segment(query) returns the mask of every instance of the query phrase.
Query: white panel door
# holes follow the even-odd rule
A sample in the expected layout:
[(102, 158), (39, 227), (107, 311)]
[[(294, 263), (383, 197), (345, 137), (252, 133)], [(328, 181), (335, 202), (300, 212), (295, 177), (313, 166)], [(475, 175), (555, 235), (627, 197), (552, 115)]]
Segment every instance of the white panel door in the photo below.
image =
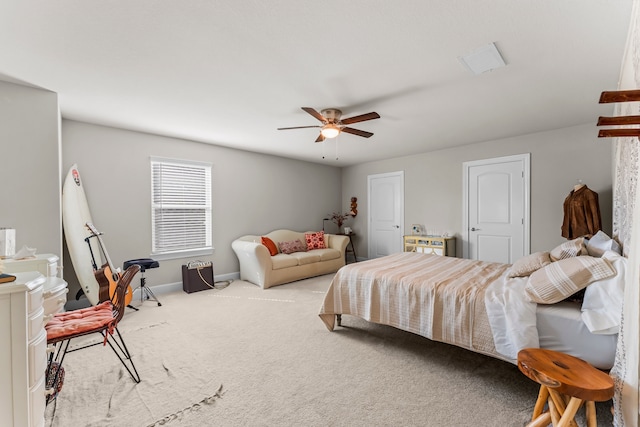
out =
[(404, 173), (401, 171), (384, 174), (368, 176), (369, 222), (369, 258), (376, 258), (403, 251), (403, 243), (402, 238), (404, 230)]
[(515, 156), (465, 163), (466, 202), (467, 239), (465, 239), (465, 257), (486, 261), (511, 263), (529, 253), (528, 224), (529, 220), (528, 205), (528, 162), (529, 158), (528, 154), (523, 156)]

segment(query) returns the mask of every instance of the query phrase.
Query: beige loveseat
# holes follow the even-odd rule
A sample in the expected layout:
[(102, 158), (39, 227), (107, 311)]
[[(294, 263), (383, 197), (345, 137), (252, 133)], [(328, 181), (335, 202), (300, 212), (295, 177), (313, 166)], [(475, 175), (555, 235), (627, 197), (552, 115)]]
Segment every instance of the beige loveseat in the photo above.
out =
[[(345, 253), (348, 242), (348, 237), (339, 235), (325, 234), (324, 239), (326, 249), (314, 249), (304, 252), (296, 252), (289, 254), (283, 254), (278, 248), (278, 253), (272, 257), (266, 246), (261, 243), (261, 236), (253, 235), (243, 236), (232, 242), (232, 247), (239, 259), (241, 279), (255, 284), (265, 289), (273, 286), (311, 277), (335, 272), (341, 267), (345, 265)], [(271, 239), (277, 246), (281, 242), (288, 242), (298, 239), (305, 243), (305, 233), (282, 229), (273, 231), (263, 236)]]

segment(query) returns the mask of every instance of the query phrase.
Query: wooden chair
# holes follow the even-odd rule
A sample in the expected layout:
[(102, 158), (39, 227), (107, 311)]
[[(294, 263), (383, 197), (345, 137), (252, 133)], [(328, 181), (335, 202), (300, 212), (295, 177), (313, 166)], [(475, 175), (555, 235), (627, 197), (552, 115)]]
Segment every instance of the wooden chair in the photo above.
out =
[[(125, 294), (133, 278), (140, 269), (140, 265), (132, 265), (126, 269), (118, 281), (113, 298), (91, 307), (67, 312), (57, 313), (45, 326), (47, 333), (47, 343), (50, 350), (46, 378), (48, 384), (58, 384), (58, 376), (64, 372), (63, 363), (66, 354), (72, 352), (100, 344), (108, 344), (136, 383), (140, 383), (140, 377), (124, 341), (117, 328), (118, 323), (122, 319), (125, 309)], [(69, 349), (69, 345), (72, 339), (95, 333), (100, 334), (103, 339), (80, 347)], [(54, 396), (48, 396), (47, 404)], [(56, 392), (54, 387), (51, 392)]]
[[(527, 427), (536, 427), (547, 426), (550, 422), (555, 427), (577, 426), (574, 418), (577, 411), (584, 402), (586, 409), (587, 427), (597, 427), (595, 401), (606, 401), (612, 398), (614, 393), (614, 386), (613, 379), (607, 374), (595, 368), (583, 360), (570, 355), (546, 349), (532, 348), (525, 348), (518, 353), (518, 366), (521, 372), (540, 385), (540, 391), (534, 409), (532, 420)], [(549, 410), (544, 411), (546, 403)]]

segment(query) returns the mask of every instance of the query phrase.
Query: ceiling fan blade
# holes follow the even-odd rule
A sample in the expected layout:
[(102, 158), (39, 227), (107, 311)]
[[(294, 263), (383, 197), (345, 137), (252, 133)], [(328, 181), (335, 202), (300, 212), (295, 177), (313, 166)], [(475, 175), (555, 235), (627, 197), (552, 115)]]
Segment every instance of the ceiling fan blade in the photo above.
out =
[(315, 125), (313, 126), (305, 126), (289, 127), (277, 128), (277, 130), (287, 130), (294, 129), (311, 128), (318, 128), (322, 126)]
[(364, 121), (381, 118), (379, 114), (375, 112), (370, 112), (370, 113), (343, 119), (342, 118), (341, 123), (346, 125)]
[(326, 139), (325, 138), (322, 134), (321, 132), (318, 137), (315, 141), (316, 143), (321, 142), (322, 142)]
[(322, 123), (326, 123), (326, 119), (318, 112), (314, 109), (310, 107), (301, 107), (302, 109), (303, 110), (314, 117), (318, 120), (322, 122)]
[(368, 138), (374, 135), (373, 133), (356, 129), (348, 127), (344, 127), (343, 129), (342, 127), (342, 132), (344, 132), (352, 134), (363, 137)]

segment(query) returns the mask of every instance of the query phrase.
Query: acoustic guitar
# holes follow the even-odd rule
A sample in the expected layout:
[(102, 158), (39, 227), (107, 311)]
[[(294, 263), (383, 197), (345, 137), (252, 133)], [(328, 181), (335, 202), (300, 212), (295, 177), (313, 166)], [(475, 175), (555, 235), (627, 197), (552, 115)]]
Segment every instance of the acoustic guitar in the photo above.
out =
[[(116, 301), (116, 288), (121, 276), (114, 267), (101, 237), (102, 233), (95, 228), (92, 223), (86, 223), (86, 226), (91, 233), (97, 238), (102, 252), (105, 256), (106, 262), (102, 267), (94, 270), (94, 274), (99, 285), (99, 301), (102, 302), (110, 299), (115, 305)], [(133, 294), (131, 286), (128, 286), (125, 295), (125, 306), (130, 304)]]

